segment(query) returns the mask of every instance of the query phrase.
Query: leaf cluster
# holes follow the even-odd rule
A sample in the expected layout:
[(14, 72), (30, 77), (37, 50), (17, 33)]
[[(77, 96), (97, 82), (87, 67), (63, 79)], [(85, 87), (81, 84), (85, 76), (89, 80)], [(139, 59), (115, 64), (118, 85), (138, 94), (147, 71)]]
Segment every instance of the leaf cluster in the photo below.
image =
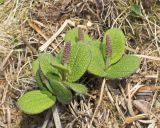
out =
[(69, 103), (72, 99), (72, 91), (81, 94), (87, 94), (87, 88), (83, 85), (76, 82), (85, 74), (83, 73), (88, 72), (99, 77), (104, 77), (110, 79), (115, 79), (119, 78), (128, 77), (138, 69), (140, 64), (140, 59), (134, 56), (130, 55), (125, 55), (124, 51), (125, 49), (125, 44), (126, 40), (124, 35), (121, 30), (116, 28), (110, 29), (104, 34), (104, 37), (102, 43), (98, 40), (91, 39), (88, 35), (81, 30), (76, 28), (70, 30), (66, 33), (65, 40), (66, 43), (63, 50), (56, 56), (54, 57), (50, 54), (46, 53), (40, 54), (36, 60), (32, 63), (33, 74), (35, 78), (37, 84), (40, 90), (31, 91), (27, 93), (20, 97), (17, 104), (22, 111), (28, 114), (35, 114), (40, 113), (54, 105), (57, 101), (65, 104)]

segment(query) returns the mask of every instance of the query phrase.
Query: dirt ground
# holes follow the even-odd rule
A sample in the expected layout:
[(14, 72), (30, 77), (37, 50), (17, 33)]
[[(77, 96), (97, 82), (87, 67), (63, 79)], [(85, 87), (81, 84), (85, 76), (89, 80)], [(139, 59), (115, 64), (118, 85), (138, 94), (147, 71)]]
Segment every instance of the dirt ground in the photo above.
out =
[[(40, 52), (48, 52), (56, 55), (64, 45), (64, 37), (66, 32), (70, 29), (76, 27), (82, 28), (92, 37), (101, 40), (104, 33), (107, 29), (115, 27), (122, 29), (127, 39), (126, 46), (126, 54), (133, 54), (141, 58), (141, 65), (139, 70), (133, 75), (128, 78), (119, 80), (106, 80), (104, 88), (103, 86), (102, 79), (91, 76), (87, 74), (80, 80), (85, 83), (89, 89), (88, 95), (80, 97), (76, 95), (71, 103), (67, 105), (58, 104), (59, 113), (63, 127), (68, 128), (160, 128), (160, 45), (160, 1), (158, 0), (102, 0), (30, 0), (0, 0), (0, 128), (51, 128), (55, 127), (53, 118), (50, 110), (38, 115), (33, 116), (25, 115), (17, 108), (16, 103), (17, 99), (27, 91), (37, 88), (31, 72), (32, 67), (31, 64)], [(136, 16), (132, 15), (131, 10), (131, 6), (135, 4), (139, 5), (141, 9), (140, 15)], [(49, 46), (45, 44), (51, 38), (53, 39)], [(45, 127), (46, 119), (47, 121), (47, 126)], [(48, 117), (48, 113), (51, 113)]]

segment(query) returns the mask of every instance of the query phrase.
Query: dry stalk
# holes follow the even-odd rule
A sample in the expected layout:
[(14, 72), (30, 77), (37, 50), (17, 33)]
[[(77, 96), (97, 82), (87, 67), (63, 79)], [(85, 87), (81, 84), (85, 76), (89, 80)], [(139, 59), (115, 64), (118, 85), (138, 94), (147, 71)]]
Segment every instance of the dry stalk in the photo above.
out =
[(91, 120), (89, 124), (89, 127), (91, 128), (94, 118), (96, 115), (99, 107), (102, 101), (103, 97), (104, 90), (106, 81), (105, 78), (104, 78), (102, 83), (100, 93), (100, 97), (97, 105), (94, 112)]
[(38, 25), (36, 25), (36, 23), (32, 21), (29, 21), (29, 25), (39, 34), (46, 40), (48, 40), (48, 38), (42, 31)]
[(61, 122), (60, 119), (58, 110), (57, 105), (54, 105), (52, 109), (54, 121), (56, 128), (62, 128)]
[(75, 22), (73, 22), (70, 20), (65, 20), (65, 21), (56, 33), (48, 39), (46, 43), (39, 47), (40, 52), (41, 51), (44, 51), (56, 38), (64, 29), (68, 24), (73, 25), (71, 26), (75, 26)]
[(4, 67), (6, 64), (8, 60), (12, 54), (14, 50), (11, 50), (9, 53), (0, 66), (0, 71), (3, 71)]
[(115, 101), (114, 100), (110, 92), (109, 91), (108, 87), (106, 87), (105, 90), (112, 105), (114, 106)]
[(128, 117), (125, 119), (125, 123), (128, 124), (132, 123), (138, 120), (143, 119), (149, 116), (147, 115), (149, 114), (138, 114), (140, 115), (136, 115), (134, 116)]
[(160, 57), (156, 57), (144, 55), (135, 54), (133, 55), (141, 58), (149, 59), (157, 61), (160, 61)]
[(117, 95), (115, 105), (117, 110), (123, 121), (125, 120), (125, 116), (120, 107), (119, 106), (118, 101), (118, 97)]
[(150, 85), (152, 86), (143, 86), (140, 88), (139, 88), (138, 92), (142, 92), (153, 91), (160, 91), (160, 85), (154, 86)]
[(8, 83), (7, 86), (5, 86), (2, 96), (2, 97), (1, 101), (0, 106), (4, 104), (6, 100), (7, 96), (8, 88)]
[(49, 121), (49, 119), (51, 115), (51, 110), (48, 110), (47, 114), (46, 115), (45, 120), (42, 126), (40, 127), (42, 128), (46, 128)]
[(131, 116), (134, 116), (135, 114), (133, 110), (132, 100), (131, 91), (130, 92), (131, 88), (131, 86), (132, 85), (128, 84), (127, 85), (128, 89), (127, 87), (128, 96), (127, 105), (129, 112)]
[(7, 106), (7, 123), (8, 127), (6, 128), (11, 128), (11, 112), (9, 106)]

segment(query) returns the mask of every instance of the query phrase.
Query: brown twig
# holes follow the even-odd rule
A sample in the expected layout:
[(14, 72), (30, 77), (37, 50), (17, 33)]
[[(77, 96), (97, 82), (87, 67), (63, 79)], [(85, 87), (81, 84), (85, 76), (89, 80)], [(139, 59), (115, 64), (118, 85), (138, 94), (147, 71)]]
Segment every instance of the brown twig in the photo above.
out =
[(33, 21), (28, 21), (30, 26), (31, 27), (39, 34), (46, 40), (48, 40), (48, 38), (42, 31), (38, 25), (35, 25), (37, 24)]
[(0, 66), (0, 71), (3, 71), (4, 70), (4, 66), (5, 66), (8, 60), (12, 54), (14, 50), (11, 50), (9, 53)]
[(131, 116), (133, 117), (128, 117), (125, 119), (125, 123), (128, 124), (133, 123), (133, 122), (138, 120), (141, 119), (148, 117), (148, 114), (138, 114), (140, 115)]
[(144, 86), (142, 87), (137, 91), (140, 92), (153, 91), (160, 91), (160, 86)]
[(41, 51), (44, 51), (56, 38), (64, 29), (68, 24), (73, 25), (71, 26), (75, 26), (75, 22), (73, 22), (70, 20), (65, 20), (65, 21), (56, 33), (51, 36), (46, 42), (46, 43), (39, 47), (40, 52)]
[(102, 84), (100, 93), (100, 97), (97, 105), (95, 109), (94, 113), (90, 122), (90, 126), (89, 127), (91, 128), (93, 120), (94, 120), (94, 116), (95, 117), (97, 112), (102, 100), (105, 86), (106, 81), (104, 77)]

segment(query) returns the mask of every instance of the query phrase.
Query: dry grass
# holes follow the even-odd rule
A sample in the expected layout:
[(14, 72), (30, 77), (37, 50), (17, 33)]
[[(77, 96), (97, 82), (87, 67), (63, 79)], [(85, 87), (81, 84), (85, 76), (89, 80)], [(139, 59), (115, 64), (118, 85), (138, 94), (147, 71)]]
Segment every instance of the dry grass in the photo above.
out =
[[(28, 90), (36, 88), (33, 77), (32, 79), (31, 66), (32, 62), (40, 51), (50, 52), (54, 54), (57, 54), (63, 45), (63, 39), (66, 31), (72, 27), (76, 27), (78, 26), (84, 28), (89, 34), (95, 38), (101, 39), (104, 33), (108, 28), (115, 27), (121, 28), (124, 32), (128, 41), (126, 44), (126, 53), (130, 54), (131, 53), (142, 58), (141, 66), (137, 73), (126, 79), (111, 81), (98, 79), (91, 76), (89, 79), (85, 77), (81, 80), (89, 86), (89, 94), (84, 97), (75, 96), (73, 102), (66, 106), (59, 105), (59, 111), (62, 125), (67, 128), (73, 127), (74, 128), (126, 128), (160, 128), (160, 103), (159, 99), (160, 74), (160, 3), (152, 1), (143, 1), (133, 0), (129, 1), (121, 0), (117, 1), (99, 0), (89, 0), (85, 1), (75, 0), (63, 0), (58, 2), (49, 0), (30, 1), (24, 0), (7, 0), (2, 4), (0, 6), (0, 58), (1, 62), (0, 67), (0, 127), (5, 128), (30, 128), (42, 126), (45, 121), (45, 116), (48, 120), (48, 128), (54, 126), (51, 114), (49, 118), (45, 111), (42, 115), (32, 116), (23, 115), (16, 106), (16, 102), (19, 96), (23, 95)], [(134, 3), (140, 4), (142, 9), (142, 17), (136, 18), (130, 15), (130, 6)], [(51, 45), (41, 45), (48, 43)]]

